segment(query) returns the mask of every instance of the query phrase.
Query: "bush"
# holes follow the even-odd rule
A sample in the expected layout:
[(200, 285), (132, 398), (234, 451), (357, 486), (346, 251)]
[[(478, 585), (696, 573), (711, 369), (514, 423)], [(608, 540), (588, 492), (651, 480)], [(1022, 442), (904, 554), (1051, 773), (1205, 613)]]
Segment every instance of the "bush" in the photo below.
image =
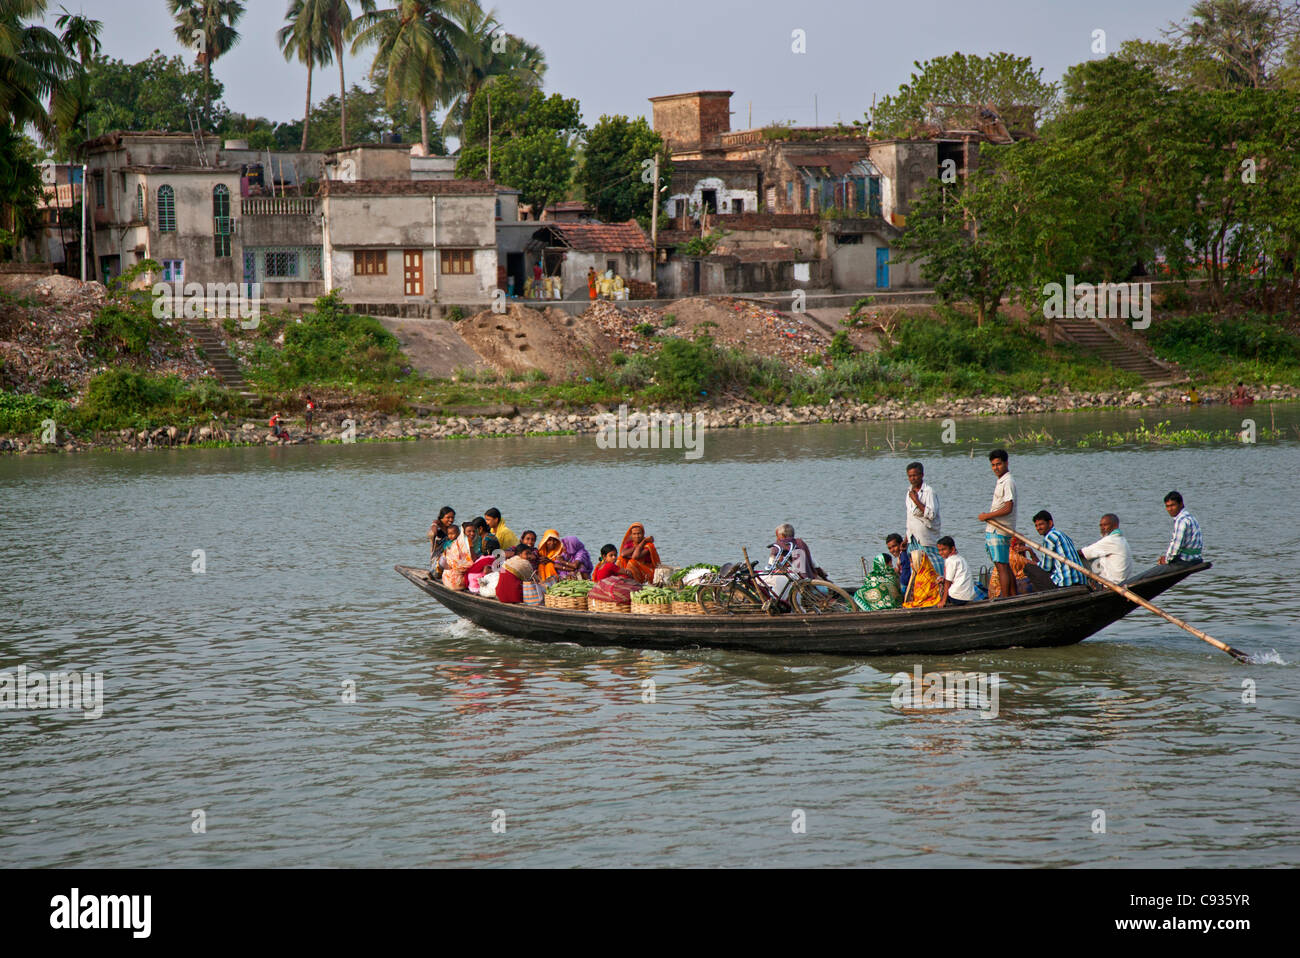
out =
[(711, 341), (706, 338), (692, 341), (677, 338), (666, 341), (655, 359), (655, 379), (665, 398), (687, 400), (696, 397), (708, 385), (714, 369), (715, 350)]
[(1217, 320), (1205, 314), (1167, 320), (1155, 325), (1150, 332), (1150, 341), (1161, 355), (1181, 363), (1210, 365), (1225, 358), (1273, 363), (1300, 364), (1300, 340), (1275, 321), (1260, 316), (1249, 316), (1239, 319)]
[(842, 329), (835, 333), (827, 350), (827, 354), (831, 361), (838, 363), (852, 358), (856, 351), (849, 338), (848, 330)]
[(465, 314), (462, 308), (458, 305), (453, 305), (445, 313), (444, 318), (450, 322), (459, 322), (465, 318)]
[(341, 382), (367, 384), (390, 383), (405, 376), (405, 362), (397, 339), (374, 318), (353, 314), (335, 291), (316, 299), (313, 310), (285, 327), (283, 348), (278, 350), (268, 343), (259, 343), (254, 352), (250, 377), (271, 388), (295, 389), (320, 383)]
[(649, 338), (653, 336), (656, 331), (656, 327), (652, 324), (648, 322), (642, 322), (633, 326), (632, 329), (644, 337)]
[(0, 391), (0, 435), (19, 435), (33, 432), (39, 429), (42, 422), (47, 419), (52, 419), (58, 422), (67, 421), (69, 414), (69, 405), (64, 401), (27, 394), (22, 394)]

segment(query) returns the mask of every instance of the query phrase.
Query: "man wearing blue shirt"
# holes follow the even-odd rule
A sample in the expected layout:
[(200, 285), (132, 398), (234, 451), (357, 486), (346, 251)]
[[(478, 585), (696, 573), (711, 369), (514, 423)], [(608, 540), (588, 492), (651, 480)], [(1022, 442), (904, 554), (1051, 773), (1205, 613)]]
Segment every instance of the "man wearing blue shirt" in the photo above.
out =
[[(1071, 538), (1055, 527), (1052, 515), (1045, 509), (1033, 515), (1034, 524), (1045, 548), (1081, 566), (1084, 562)], [(1041, 569), (1049, 574), (1053, 585), (1061, 588), (1085, 583), (1085, 576), (1078, 570), (1044, 552), (1038, 561)]]
[(1173, 564), (1195, 565), (1203, 561), (1203, 541), (1199, 524), (1195, 518), (1185, 507), (1183, 498), (1179, 492), (1172, 491), (1166, 495), (1164, 502), (1168, 514), (1174, 518), (1174, 529), (1170, 544), (1165, 554), (1157, 560), (1160, 565)]

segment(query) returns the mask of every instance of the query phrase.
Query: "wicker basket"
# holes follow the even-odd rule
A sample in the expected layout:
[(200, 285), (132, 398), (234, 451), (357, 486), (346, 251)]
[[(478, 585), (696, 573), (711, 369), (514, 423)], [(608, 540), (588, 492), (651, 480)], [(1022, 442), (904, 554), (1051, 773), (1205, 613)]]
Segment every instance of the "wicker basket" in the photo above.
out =
[(701, 607), (697, 601), (683, 601), (675, 600), (671, 602), (670, 610), (673, 615), (703, 615), (707, 614)]
[(586, 596), (557, 596), (547, 592), (544, 601), (544, 607), (577, 611), (588, 611), (588, 601)]
[(668, 603), (643, 603), (631, 602), (631, 612), (634, 614), (639, 614), (662, 615), (671, 614), (671, 605)]
[(628, 613), (632, 610), (630, 604), (622, 604), (607, 602), (587, 596), (587, 607), (589, 611), (600, 613)]

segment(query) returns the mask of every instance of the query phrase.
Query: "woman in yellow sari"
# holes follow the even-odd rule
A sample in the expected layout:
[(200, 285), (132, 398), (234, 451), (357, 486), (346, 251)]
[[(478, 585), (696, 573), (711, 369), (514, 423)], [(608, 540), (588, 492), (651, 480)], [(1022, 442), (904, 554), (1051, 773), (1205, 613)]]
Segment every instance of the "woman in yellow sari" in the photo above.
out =
[(919, 608), (937, 606), (941, 599), (941, 579), (934, 569), (926, 551), (918, 550), (910, 553), (912, 573), (907, 600), (903, 603), (903, 608)]
[(473, 545), (477, 534), (477, 529), (471, 522), (465, 522), (461, 534), (444, 554), (446, 559), (446, 570), (443, 574), (443, 584), (454, 590), (465, 590), (467, 586), (467, 573), (476, 561)]
[(557, 530), (548, 528), (543, 534), (537, 548), (539, 560), (537, 566), (537, 581), (544, 583), (558, 575), (558, 570), (553, 560), (562, 556), (563, 546)]
[(646, 536), (643, 524), (638, 522), (631, 525), (624, 536), (617, 561), (618, 565), (639, 582), (645, 583), (653, 581), (654, 569), (661, 563), (652, 536)]

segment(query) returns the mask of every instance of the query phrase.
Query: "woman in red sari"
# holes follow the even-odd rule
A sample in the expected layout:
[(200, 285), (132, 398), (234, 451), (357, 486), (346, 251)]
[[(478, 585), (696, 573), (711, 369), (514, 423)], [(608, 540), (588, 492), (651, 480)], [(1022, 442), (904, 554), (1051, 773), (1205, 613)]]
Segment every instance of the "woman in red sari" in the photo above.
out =
[(661, 564), (652, 536), (646, 536), (643, 524), (638, 522), (631, 525), (624, 536), (619, 552), (618, 565), (639, 582), (652, 582), (655, 567)]

